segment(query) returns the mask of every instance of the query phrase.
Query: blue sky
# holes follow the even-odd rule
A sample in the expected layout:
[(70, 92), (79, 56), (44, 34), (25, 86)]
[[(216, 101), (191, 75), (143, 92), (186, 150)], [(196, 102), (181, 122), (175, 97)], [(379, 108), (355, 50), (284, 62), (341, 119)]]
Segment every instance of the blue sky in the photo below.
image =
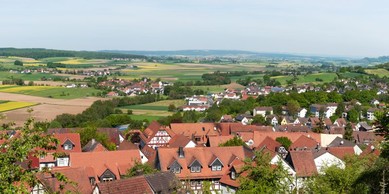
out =
[(169, 50), (192, 49), (230, 49), (255, 51), (338, 56), (376, 56), (389, 55), (389, 1), (381, 0), (369, 1), (363, 0), (251, 0), (90, 0), (1, 0), (0, 11), (0, 47), (35, 48), (47, 48), (77, 50), (98, 50), (109, 49), (132, 50)]

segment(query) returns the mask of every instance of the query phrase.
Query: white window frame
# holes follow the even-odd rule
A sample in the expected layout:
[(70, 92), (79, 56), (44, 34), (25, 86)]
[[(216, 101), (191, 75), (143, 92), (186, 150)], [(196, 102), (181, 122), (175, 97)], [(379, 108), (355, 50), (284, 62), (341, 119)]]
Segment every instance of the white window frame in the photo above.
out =
[(201, 172), (201, 167), (199, 166), (191, 166), (193, 167), (189, 167), (191, 168), (191, 172), (193, 173), (197, 173)]

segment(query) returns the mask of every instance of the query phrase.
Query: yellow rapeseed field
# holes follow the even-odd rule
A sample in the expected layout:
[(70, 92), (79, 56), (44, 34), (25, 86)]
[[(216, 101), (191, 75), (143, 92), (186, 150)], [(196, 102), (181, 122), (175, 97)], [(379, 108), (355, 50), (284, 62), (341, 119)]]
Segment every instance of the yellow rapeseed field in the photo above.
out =
[(21, 87), (4, 88), (2, 89), (0, 86), (0, 92), (17, 93), (23, 92), (26, 91), (40, 91), (54, 88), (58, 88), (59, 87), (49, 86), (19, 86)]
[(28, 102), (7, 102), (3, 103), (0, 103), (0, 112), (8, 111), (16, 109), (18, 109), (31, 106), (36, 105), (36, 103)]
[(60, 63), (65, 64), (73, 65), (82, 64), (85, 62), (83, 59), (79, 59), (73, 58), (75, 59), (64, 60), (66, 61), (60, 61)]

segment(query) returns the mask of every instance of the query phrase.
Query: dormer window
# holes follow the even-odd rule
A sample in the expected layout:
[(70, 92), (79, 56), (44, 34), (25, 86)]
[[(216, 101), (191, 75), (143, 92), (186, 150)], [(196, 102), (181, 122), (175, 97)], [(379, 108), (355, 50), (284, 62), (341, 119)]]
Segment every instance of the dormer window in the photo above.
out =
[(195, 159), (188, 167), (190, 168), (191, 173), (200, 173), (201, 171), (202, 166), (200, 162), (199, 161)]
[(74, 146), (73, 142), (71, 142), (68, 138), (63, 144), (62, 146), (64, 150), (72, 150)]
[(210, 165), (212, 171), (221, 171), (222, 169), (223, 164), (215, 155), (215, 158)]
[(177, 161), (176, 159), (168, 168), (170, 171), (176, 174), (182, 173), (181, 172), (181, 168), (182, 168), (181, 166)]

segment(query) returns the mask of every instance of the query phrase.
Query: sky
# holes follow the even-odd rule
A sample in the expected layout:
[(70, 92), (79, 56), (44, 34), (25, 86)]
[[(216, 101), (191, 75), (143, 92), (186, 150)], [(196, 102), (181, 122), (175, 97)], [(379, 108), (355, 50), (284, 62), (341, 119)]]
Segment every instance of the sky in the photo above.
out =
[(73, 50), (170, 50), (203, 49), (244, 50), (250, 51), (316, 55), (327, 56), (372, 57), (389, 55), (389, 1), (383, 0), (263, 0), (107, 0), (0, 0), (0, 47), (33, 48), (43, 48)]

